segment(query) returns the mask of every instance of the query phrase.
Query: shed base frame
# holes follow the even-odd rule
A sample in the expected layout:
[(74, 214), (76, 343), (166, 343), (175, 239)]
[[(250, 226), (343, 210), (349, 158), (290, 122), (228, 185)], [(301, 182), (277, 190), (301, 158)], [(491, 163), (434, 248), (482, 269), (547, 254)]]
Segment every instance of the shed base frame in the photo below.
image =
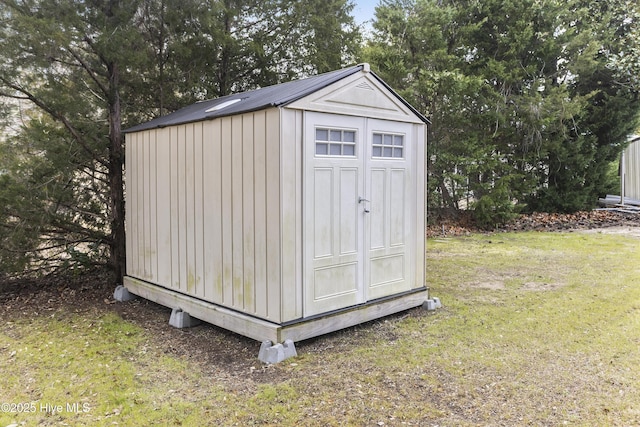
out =
[(281, 324), (268, 321), (223, 307), (219, 305), (197, 299), (148, 282), (131, 277), (124, 276), (124, 285), (131, 293), (164, 306), (174, 309), (178, 308), (188, 313), (195, 318), (261, 342), (268, 340), (278, 343), (288, 340), (296, 342), (332, 332), (423, 305), (428, 296), (428, 291), (426, 287), (396, 295), (376, 300), (360, 305), (338, 310), (328, 313)]

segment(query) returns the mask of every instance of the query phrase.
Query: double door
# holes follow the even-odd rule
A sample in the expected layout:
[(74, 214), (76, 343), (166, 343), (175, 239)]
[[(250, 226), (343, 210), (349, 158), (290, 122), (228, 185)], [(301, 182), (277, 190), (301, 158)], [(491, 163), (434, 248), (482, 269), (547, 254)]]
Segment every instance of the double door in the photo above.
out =
[(411, 235), (412, 231), (411, 212), (415, 212), (415, 197), (412, 197), (411, 159), (412, 125), (400, 122), (307, 112), (305, 116), (304, 181), (304, 245), (303, 264), (305, 284), (304, 293), (304, 313), (305, 317), (360, 304), (411, 289)]

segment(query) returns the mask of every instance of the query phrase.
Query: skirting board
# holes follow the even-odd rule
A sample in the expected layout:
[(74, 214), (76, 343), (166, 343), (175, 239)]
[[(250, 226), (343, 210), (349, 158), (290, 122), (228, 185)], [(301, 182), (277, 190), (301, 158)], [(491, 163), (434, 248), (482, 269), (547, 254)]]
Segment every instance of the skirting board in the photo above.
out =
[(428, 297), (428, 292), (426, 288), (414, 292), (402, 294), (396, 298), (392, 297), (386, 298), (379, 301), (329, 313), (324, 316), (315, 316), (309, 320), (304, 319), (283, 325), (267, 321), (211, 303), (199, 300), (188, 296), (129, 276), (125, 276), (124, 285), (130, 292), (143, 298), (170, 308), (180, 308), (191, 316), (206, 322), (261, 342), (267, 340), (277, 343), (281, 343), (288, 339), (296, 342), (332, 332), (396, 313), (422, 305)]

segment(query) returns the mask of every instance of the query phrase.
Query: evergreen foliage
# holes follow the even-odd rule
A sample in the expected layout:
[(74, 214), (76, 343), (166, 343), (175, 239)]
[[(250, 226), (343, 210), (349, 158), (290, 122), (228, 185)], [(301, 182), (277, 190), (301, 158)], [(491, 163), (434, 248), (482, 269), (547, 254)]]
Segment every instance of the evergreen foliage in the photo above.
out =
[(392, 86), (399, 88), (405, 97), (425, 112), (431, 121), (428, 138), (428, 184), (430, 209), (473, 209), (480, 223), (489, 227), (507, 220), (519, 209), (569, 212), (594, 207), (598, 196), (612, 191), (610, 168), (638, 123), (638, 34), (640, 10), (636, 2), (607, 0), (598, 2), (518, 0), (455, 1), (441, 0), (382, 0), (376, 11), (373, 37), (365, 48), (365, 57)]
[(611, 168), (638, 123), (638, 94), (640, 90), (640, 7), (635, 0), (482, 0), (379, 0), (371, 35), (364, 45), (351, 15), (354, 6), (350, 0), (94, 0), (0, 0), (0, 193), (0, 274), (33, 274), (103, 265), (111, 265), (116, 281), (124, 274), (124, 235), (123, 128), (163, 115), (193, 102), (341, 68), (363, 57), (384, 80), (429, 118), (427, 156), (429, 209), (472, 209), (479, 223), (489, 227), (509, 220), (516, 212), (537, 210), (569, 212), (592, 207), (600, 195), (614, 191)]
[(349, 14), (352, 6), (347, 0), (332, 0), (329, 4), (296, 0), (134, 0), (128, 1), (108, 0), (84, 1), (60, 0), (0, 0), (0, 103), (3, 134), (0, 145), (0, 275), (37, 274), (102, 265), (111, 266), (116, 281), (120, 281), (125, 269), (123, 154), (123, 128), (165, 114), (196, 101), (285, 81), (297, 76), (335, 69), (352, 62), (359, 48), (359, 31)]

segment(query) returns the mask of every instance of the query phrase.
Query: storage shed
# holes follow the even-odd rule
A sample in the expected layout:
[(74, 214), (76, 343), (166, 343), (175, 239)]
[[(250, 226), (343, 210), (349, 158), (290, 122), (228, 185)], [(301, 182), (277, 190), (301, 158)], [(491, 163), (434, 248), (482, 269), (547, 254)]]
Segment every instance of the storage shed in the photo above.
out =
[(632, 135), (629, 139), (629, 144), (626, 149), (622, 152), (620, 161), (621, 189), (621, 204), (626, 204), (625, 199), (628, 199), (629, 204), (637, 205), (640, 204), (640, 136), (636, 135)]
[(169, 307), (181, 309), (196, 318), (260, 341), (302, 340), (422, 305), (428, 295), (425, 285), (425, 199), (426, 119), (370, 70), (367, 63), (287, 83), (205, 101), (126, 130), (127, 273), (123, 284), (130, 292)]

